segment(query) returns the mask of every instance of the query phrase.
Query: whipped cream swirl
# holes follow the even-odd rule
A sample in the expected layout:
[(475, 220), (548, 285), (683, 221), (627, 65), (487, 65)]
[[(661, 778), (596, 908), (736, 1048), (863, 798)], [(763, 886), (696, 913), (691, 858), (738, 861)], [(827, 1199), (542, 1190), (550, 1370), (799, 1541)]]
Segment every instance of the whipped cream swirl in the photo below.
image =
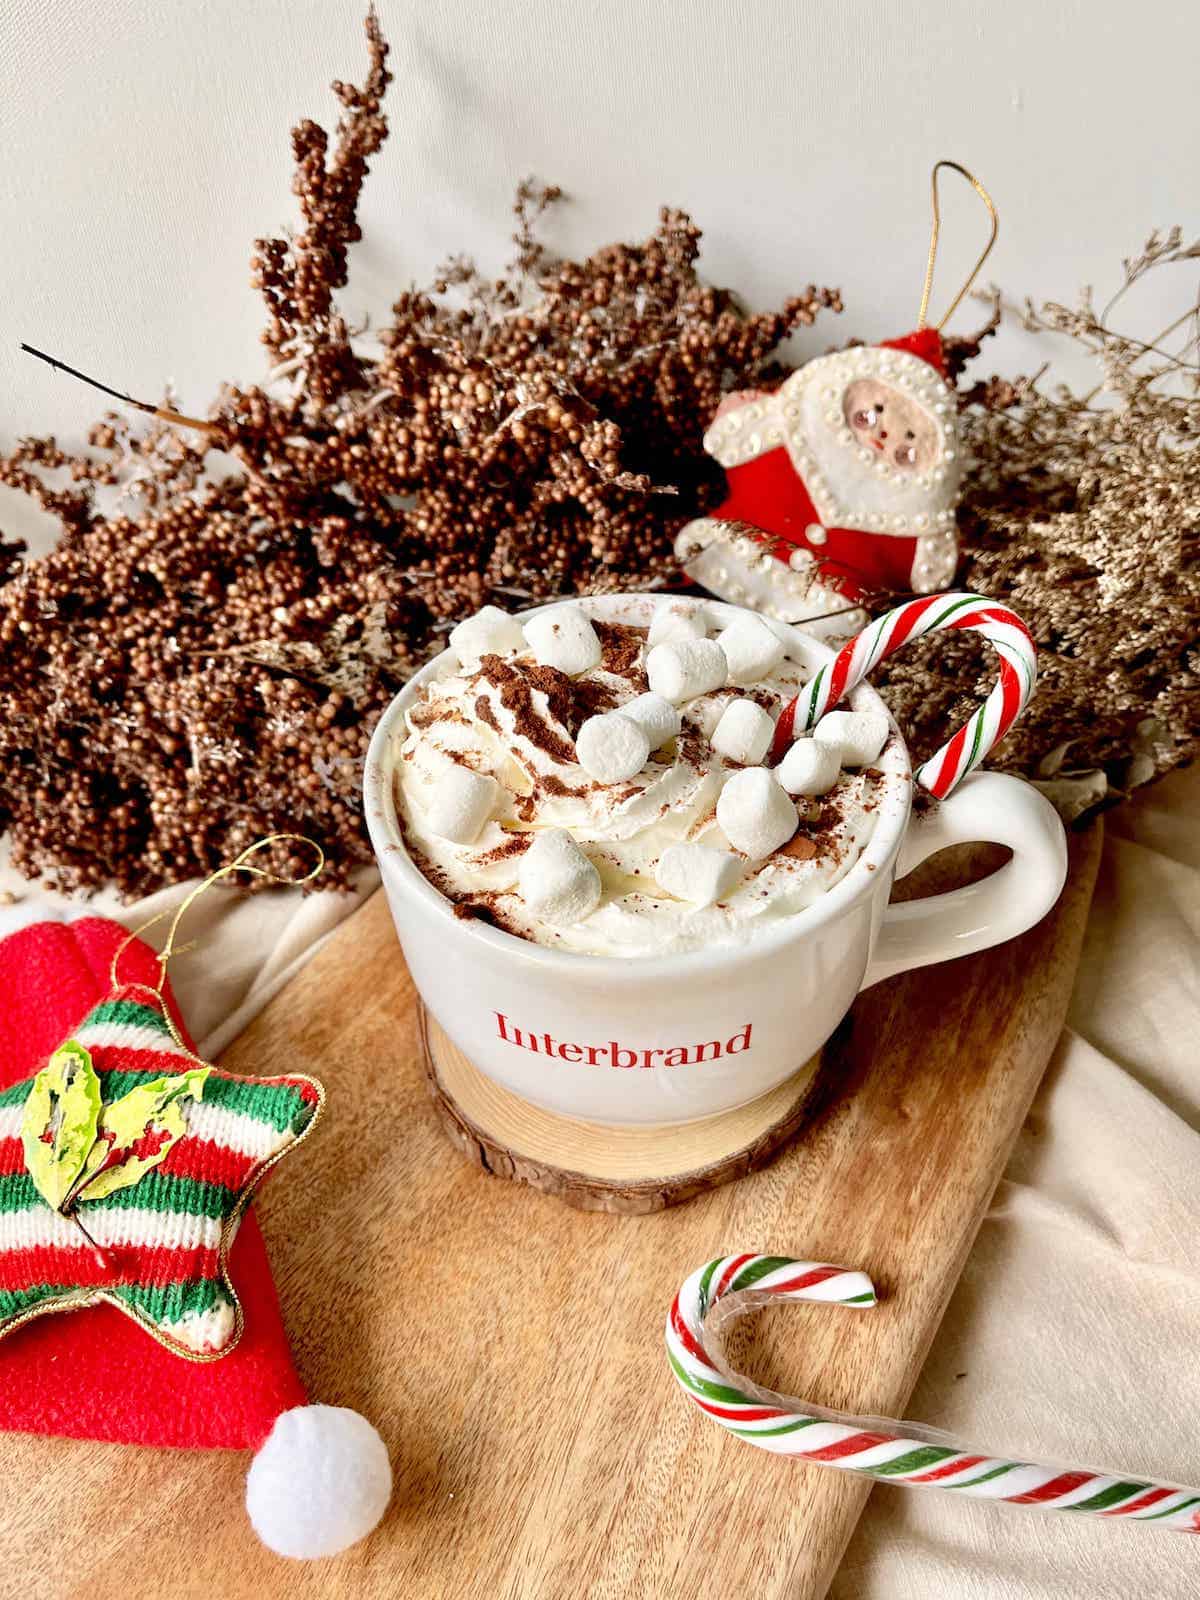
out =
[[(761, 929), (808, 907), (837, 882), (858, 859), (872, 830), (880, 793), (877, 771), (843, 772), (834, 788), (819, 800), (798, 800), (799, 828), (790, 842), (760, 862), (746, 859), (740, 880), (724, 900), (703, 907), (670, 897), (656, 882), (655, 868), (665, 848), (685, 841), (733, 851), (717, 821), (717, 797), (737, 765), (712, 747), (709, 736), (733, 696), (747, 696), (775, 718), (809, 675), (789, 657), (747, 688), (726, 687), (681, 705), (682, 730), (628, 780), (605, 785), (593, 780), (575, 760), (575, 737), (587, 717), (620, 708), (647, 690), (645, 628), (596, 620), (603, 652), (599, 665), (573, 678), (537, 662), (529, 650), (510, 650), (461, 667), (449, 659), (442, 673), (427, 684), (407, 714), (407, 736), (394, 756), (393, 793), (399, 824), (415, 863), (464, 915), (477, 914), (507, 931), (548, 947), (601, 956), (650, 957), (746, 942)], [(566, 829), (600, 872), (603, 891), (598, 908), (572, 926), (551, 925), (528, 913), (517, 884), (521, 857), (538, 829)], [(497, 780), (501, 797), (493, 815), (470, 845), (434, 835), (425, 819), (434, 793), (450, 761)]]

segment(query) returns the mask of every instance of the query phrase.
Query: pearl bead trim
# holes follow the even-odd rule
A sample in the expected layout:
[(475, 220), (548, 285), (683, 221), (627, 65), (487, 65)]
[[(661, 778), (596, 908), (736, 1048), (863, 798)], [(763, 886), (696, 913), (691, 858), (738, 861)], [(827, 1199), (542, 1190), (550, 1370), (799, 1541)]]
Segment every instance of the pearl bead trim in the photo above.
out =
[(846, 608), (847, 602), (840, 594), (811, 581), (811, 555), (796, 568), (776, 558), (762, 541), (740, 531), (741, 525), (714, 518), (697, 518), (686, 524), (675, 537), (675, 554), (688, 575), (731, 603), (744, 605), (781, 621), (800, 622), (806, 617)]

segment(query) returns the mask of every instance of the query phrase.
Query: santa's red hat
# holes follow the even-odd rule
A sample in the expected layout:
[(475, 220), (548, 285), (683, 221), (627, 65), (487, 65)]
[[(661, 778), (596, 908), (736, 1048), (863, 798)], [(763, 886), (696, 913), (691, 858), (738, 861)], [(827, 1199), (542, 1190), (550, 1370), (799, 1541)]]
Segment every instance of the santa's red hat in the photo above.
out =
[(925, 326), (909, 334), (893, 340), (880, 341), (880, 348), (896, 350), (915, 355), (933, 367), (943, 378), (947, 377), (943, 342), (940, 332), (935, 327)]
[(36, 1195), (20, 1127), (37, 1074), (67, 1041), (90, 1058), (104, 1109), (133, 1087), (167, 1081), (196, 1062), (168, 989), (158, 1000), (159, 959), (138, 940), (121, 953), (119, 989), (109, 975), (126, 930), (101, 918), (70, 923), (42, 922), (0, 939), (0, 1329), (0, 1429), (140, 1445), (255, 1450), (247, 1482), (247, 1511), (263, 1542), (281, 1554), (304, 1558), (332, 1554), (363, 1538), (379, 1522), (391, 1493), (391, 1469), (384, 1441), (363, 1417), (342, 1408), (309, 1404), (291, 1357), (263, 1240), (254, 1215), (241, 1213), (244, 1196), (285, 1147), (308, 1131), (320, 1101), (320, 1087), (303, 1078), (249, 1079), (209, 1075), (186, 1134), (135, 1183), (79, 1209), (79, 1230)]

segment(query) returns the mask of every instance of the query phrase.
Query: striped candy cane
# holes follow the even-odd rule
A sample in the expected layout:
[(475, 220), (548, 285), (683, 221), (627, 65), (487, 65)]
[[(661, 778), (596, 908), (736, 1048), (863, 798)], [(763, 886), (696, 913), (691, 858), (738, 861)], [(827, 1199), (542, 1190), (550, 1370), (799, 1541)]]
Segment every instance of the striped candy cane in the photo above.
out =
[(809, 730), (881, 661), (911, 640), (933, 631), (963, 629), (979, 632), (993, 643), (1000, 657), (998, 682), (967, 723), (916, 773), (916, 781), (938, 798), (944, 797), (987, 756), (992, 747), (1007, 733), (1031, 697), (1036, 680), (1036, 647), (1023, 621), (1006, 606), (970, 593), (948, 593), (920, 598), (889, 611), (853, 638), (782, 712), (775, 732), (774, 757), (780, 760), (796, 733)]
[(666, 1320), (667, 1359), (684, 1391), (699, 1408), (731, 1432), (769, 1451), (907, 1486), (933, 1486), (981, 1498), (1128, 1519), (1192, 1533), (1200, 1532), (1200, 1491), (1085, 1469), (1069, 1469), (1001, 1458), (965, 1448), (943, 1433), (911, 1423), (875, 1418), (858, 1418), (774, 1394), (734, 1374), (733, 1384), (708, 1355), (705, 1324), (725, 1296), (741, 1296), (723, 1307), (707, 1331), (712, 1339), (719, 1324), (774, 1299), (805, 1300), (861, 1308), (877, 1304), (873, 1286), (866, 1274), (830, 1265), (762, 1255), (742, 1254), (715, 1259), (689, 1276), (675, 1298)]

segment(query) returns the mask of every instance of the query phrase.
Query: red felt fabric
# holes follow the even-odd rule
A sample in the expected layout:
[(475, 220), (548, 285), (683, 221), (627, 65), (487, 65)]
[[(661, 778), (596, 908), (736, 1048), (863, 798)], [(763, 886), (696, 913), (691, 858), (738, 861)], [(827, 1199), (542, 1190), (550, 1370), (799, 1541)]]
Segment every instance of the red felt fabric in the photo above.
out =
[(942, 377), (946, 376), (944, 349), (942, 338), (937, 329), (927, 326), (897, 339), (881, 341), (883, 347), (907, 352), (916, 355), (934, 367)]
[[(726, 471), (728, 497), (710, 514), (716, 519), (745, 523), (777, 536), (774, 554), (786, 563), (793, 547), (806, 548), (819, 562), (821, 581), (855, 603), (866, 599), (872, 589), (908, 590), (911, 586), (918, 539), (837, 527), (825, 528), (825, 540), (815, 545), (806, 535), (808, 526), (821, 524), (819, 515), (785, 448), (780, 447)], [(945, 378), (944, 348), (939, 331), (927, 326), (895, 340), (880, 341), (885, 348), (908, 352), (927, 362)], [(718, 417), (733, 403), (743, 403), (754, 396), (753, 390), (727, 396), (717, 413)]]
[[(0, 1428), (4, 1430), (175, 1447), (257, 1449), (281, 1412), (307, 1400), (294, 1368), (263, 1240), (253, 1214), (246, 1214), (231, 1253), (230, 1274), (245, 1311), (245, 1332), (233, 1353), (209, 1364), (192, 1363), (168, 1352), (115, 1308), (104, 1306), (41, 1317), (0, 1341)], [(90, 918), (70, 924), (38, 923), (0, 941), (0, 1089), (29, 1075), (110, 989), (109, 968), (126, 931), (108, 919)], [(121, 982), (156, 984), (159, 964), (147, 946), (134, 940), (121, 957)], [(172, 1012), (187, 1037), (172, 997), (167, 995)]]
[(812, 544), (804, 530), (821, 521), (810, 497), (785, 448), (779, 447), (726, 471), (728, 495), (711, 515), (718, 519), (745, 523), (776, 536), (775, 556), (786, 562), (794, 546), (806, 548), (819, 563), (821, 580), (849, 599), (859, 601), (870, 588), (909, 589), (917, 539), (841, 528), (827, 528), (824, 543)]

